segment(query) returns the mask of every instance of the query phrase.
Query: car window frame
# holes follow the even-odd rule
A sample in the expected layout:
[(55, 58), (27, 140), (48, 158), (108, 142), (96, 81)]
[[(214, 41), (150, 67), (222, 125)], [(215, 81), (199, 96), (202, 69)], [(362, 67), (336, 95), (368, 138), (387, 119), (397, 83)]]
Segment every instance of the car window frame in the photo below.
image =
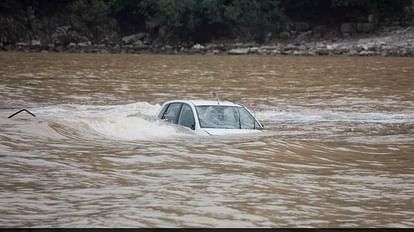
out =
[(223, 105), (225, 106), (219, 105), (197, 105), (196, 107), (195, 105), (195, 110), (197, 115), (197, 119), (199, 124), (199, 127), (202, 129), (242, 129), (240, 128), (224, 128), (208, 127), (202, 127), (202, 124), (200, 120), (199, 112), (198, 107), (201, 106), (201, 107), (204, 106), (208, 106), (225, 107), (231, 107), (240, 108), (240, 106), (231, 106)]
[[(254, 128), (250, 129), (251, 130), (263, 130), (263, 126), (262, 125), (257, 119), (252, 112), (243, 105), (239, 105), (241, 106), (232, 106), (238, 108), (239, 116), (239, 120), (240, 118), (240, 108), (246, 110), (247, 114), (251, 116), (253, 118), (254, 122)], [(197, 115), (197, 118), (199, 126), (202, 129), (217, 129), (217, 128), (209, 127), (202, 127), (202, 125), (200, 121), (199, 112), (197, 106), (217, 106), (215, 105), (198, 105), (196, 106), (195, 107), (195, 111)], [(235, 128), (233, 129), (246, 130), (250, 130), (248, 129), (244, 129), (240, 127), (241, 128)], [(220, 129), (229, 129), (227, 128), (219, 128)], [(219, 104), (218, 106), (220, 106)]]
[(165, 113), (167, 108), (168, 108), (169, 104), (170, 103), (166, 104), (162, 107), (162, 108), (158, 114), (157, 118), (158, 117), (160, 119), (162, 119)]
[(174, 119), (171, 123), (178, 124), (178, 120), (181, 114), (182, 107), (184, 103), (180, 102), (173, 102), (169, 103), (162, 114), (161, 119), (164, 120), (165, 120), (165, 115), (167, 112), (170, 106), (174, 104), (178, 104), (180, 105), (179, 108), (178, 113)]
[[(195, 115), (193, 109), (190, 105), (186, 103), (182, 103), (180, 110), (179, 116), (177, 120), (177, 125), (178, 125), (195, 130), (196, 124), (196, 120)], [(182, 114), (183, 109), (185, 105), (189, 107), (190, 110), (192, 115), (193, 121), (194, 124), (190, 127), (185, 126), (181, 124), (179, 124), (180, 119)]]
[(263, 124), (256, 118), (254, 113), (247, 108), (246, 106), (242, 105), (240, 106), (243, 108), (253, 117), (254, 121), (254, 128), (252, 129), (257, 130), (263, 130), (264, 128)]
[[(240, 129), (256, 129), (256, 120), (254, 116), (254, 115), (251, 114), (244, 106), (238, 108), (239, 113), (239, 117)], [(242, 123), (241, 117), (242, 119), (242, 115), (241, 111), (244, 110), (244, 112), (246, 112), (247, 117), (252, 120), (253, 124), (253, 128), (246, 128), (247, 124), (248, 126), (249, 124)]]

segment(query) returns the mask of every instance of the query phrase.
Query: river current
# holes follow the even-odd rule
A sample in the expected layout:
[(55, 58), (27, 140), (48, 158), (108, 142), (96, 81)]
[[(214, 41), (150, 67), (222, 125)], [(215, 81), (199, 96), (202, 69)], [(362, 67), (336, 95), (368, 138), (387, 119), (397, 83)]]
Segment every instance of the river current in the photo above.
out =
[[(414, 58), (354, 57), (196, 56), (180, 56), (108, 54), (52, 54), (0, 53), (0, 227), (257, 227), (414, 227)], [(183, 128), (159, 122), (153, 119), (163, 102), (174, 99), (213, 99), (213, 90), (223, 99), (242, 103), (251, 109), (266, 128), (262, 133), (232, 136), (198, 136)], [(36, 117), (23, 112), (10, 119), (6, 117), (23, 108), (30, 110)]]

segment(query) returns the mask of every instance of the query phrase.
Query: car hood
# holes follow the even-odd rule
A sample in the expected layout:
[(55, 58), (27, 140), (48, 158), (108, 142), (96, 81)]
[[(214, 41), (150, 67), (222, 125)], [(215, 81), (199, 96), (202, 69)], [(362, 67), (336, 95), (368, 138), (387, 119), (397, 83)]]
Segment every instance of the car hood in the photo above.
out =
[(220, 129), (206, 128), (201, 129), (204, 130), (207, 134), (212, 135), (224, 135), (239, 134), (243, 134), (256, 133), (261, 132), (260, 130), (252, 129)]

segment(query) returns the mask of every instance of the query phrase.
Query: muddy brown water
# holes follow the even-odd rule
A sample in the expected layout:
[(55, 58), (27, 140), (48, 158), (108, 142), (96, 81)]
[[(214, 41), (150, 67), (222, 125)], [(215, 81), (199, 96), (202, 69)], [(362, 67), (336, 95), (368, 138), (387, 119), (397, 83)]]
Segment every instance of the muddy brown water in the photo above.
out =
[[(414, 227), (414, 59), (400, 58), (221, 56), (184, 56), (0, 53), (0, 226), (113, 227), (328, 227)], [(153, 116), (164, 101), (175, 99), (211, 99), (214, 90), (221, 98), (241, 102), (256, 112), (256, 117), (264, 123), (266, 131), (258, 134), (239, 136), (200, 137), (180, 128), (154, 121)], [(10, 119), (6, 117), (21, 108), (26, 108), (36, 114), (36, 119), (24, 113)]]

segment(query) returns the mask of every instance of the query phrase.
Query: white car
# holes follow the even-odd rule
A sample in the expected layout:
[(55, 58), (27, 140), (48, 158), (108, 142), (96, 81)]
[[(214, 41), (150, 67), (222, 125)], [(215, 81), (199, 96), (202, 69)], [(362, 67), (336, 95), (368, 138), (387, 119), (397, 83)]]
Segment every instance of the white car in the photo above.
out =
[(173, 100), (163, 104), (157, 115), (159, 119), (183, 126), (193, 131), (197, 134), (204, 135), (221, 135), (247, 133), (257, 132), (263, 130), (263, 126), (254, 116), (251, 111), (242, 105), (237, 104), (227, 101), (188, 100)]

